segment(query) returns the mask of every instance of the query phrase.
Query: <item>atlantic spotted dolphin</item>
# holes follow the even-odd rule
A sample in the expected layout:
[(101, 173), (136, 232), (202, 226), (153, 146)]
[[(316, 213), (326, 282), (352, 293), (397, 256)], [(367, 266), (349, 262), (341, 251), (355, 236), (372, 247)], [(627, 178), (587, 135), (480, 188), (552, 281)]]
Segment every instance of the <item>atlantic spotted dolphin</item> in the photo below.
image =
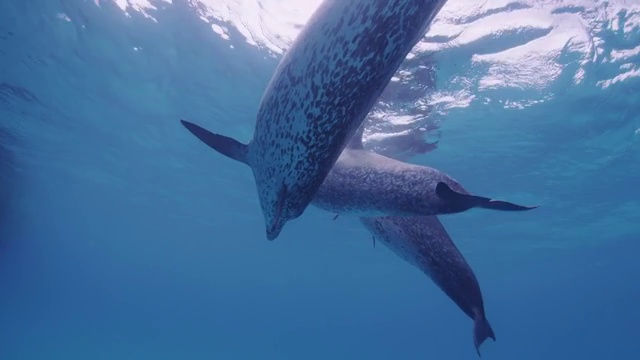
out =
[(462, 212), (474, 208), (481, 208), (506, 211), (521, 211), (534, 209), (539, 206), (524, 206), (508, 202), (472, 195), (452, 177), (434, 168), (404, 162), (363, 149), (361, 139), (364, 127), (360, 127), (355, 136), (351, 138), (349, 145), (344, 150), (317, 192), (312, 204), (322, 209), (338, 214), (349, 214), (368, 217), (377, 216), (411, 216), (449, 214)]
[(466, 314), (474, 321), (473, 336), (474, 345), (479, 356), (479, 347), (488, 338), (496, 340), (495, 335), (485, 315), (483, 297), (476, 277), (473, 271), (449, 236), (446, 230), (436, 216), (415, 216), (407, 217), (388, 216), (384, 217), (361, 217), (360, 221), (365, 227), (376, 239), (401, 258), (422, 271)]
[(314, 13), (281, 60), (265, 90), (259, 105), (252, 139), (246, 145), (234, 139), (213, 133), (183, 119), (182, 124), (204, 143), (226, 156), (249, 165), (252, 169), (265, 222), (267, 239), (274, 240), (287, 222), (298, 217), (303, 213), (349, 140), (363, 121), (378, 97), (409, 52), (425, 33), (446, 0), (325, 0)]
[[(461, 310), (474, 320), (474, 327), (473, 336), (475, 348), (480, 356), (479, 347), (487, 338), (492, 338), (495, 342), (495, 335), (486, 318), (481, 290), (473, 271), (449, 236), (446, 230), (436, 216), (383, 216), (381, 217), (360, 217), (361, 222), (374, 238), (374, 245), (376, 239), (401, 258), (421, 270), (450, 298), (456, 303)], [(349, 195), (342, 197), (329, 196), (327, 192), (319, 191), (314, 198), (313, 205), (320, 203), (336, 208), (341, 207), (341, 202), (347, 203), (352, 202)], [(362, 144), (362, 133), (365, 127), (362, 126), (348, 144), (345, 152), (355, 150), (364, 151)], [(339, 172), (332, 181), (338, 183), (342, 182), (343, 187), (350, 189), (353, 197), (359, 192), (354, 188), (353, 179)], [(385, 192), (385, 188), (379, 188), (379, 193)], [(333, 169), (329, 176), (334, 176)]]

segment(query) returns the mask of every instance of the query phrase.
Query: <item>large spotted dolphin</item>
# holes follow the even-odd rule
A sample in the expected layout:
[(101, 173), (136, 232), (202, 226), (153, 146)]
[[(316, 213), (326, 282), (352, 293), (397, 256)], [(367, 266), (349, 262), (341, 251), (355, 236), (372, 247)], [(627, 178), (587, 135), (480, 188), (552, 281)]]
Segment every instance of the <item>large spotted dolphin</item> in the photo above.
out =
[[(486, 318), (481, 290), (473, 271), (451, 239), (446, 230), (436, 216), (384, 216), (380, 217), (360, 217), (361, 222), (374, 238), (381, 242), (389, 249), (401, 258), (422, 271), (450, 298), (456, 303), (461, 310), (474, 320), (473, 336), (475, 348), (480, 356), (479, 347), (488, 338), (492, 338), (495, 342), (495, 335)], [(333, 208), (341, 208), (341, 202), (348, 203), (352, 202), (349, 195), (341, 197), (332, 196), (326, 191), (319, 191), (316, 195), (312, 204), (316, 206), (321, 203)], [(333, 170), (328, 177), (333, 177), (331, 181), (342, 184), (345, 188), (349, 188), (351, 196), (357, 196), (358, 192), (350, 175), (340, 172), (335, 175)], [(368, 151), (363, 149), (361, 136), (364, 126), (362, 126), (351, 140), (344, 152), (353, 151)], [(384, 193), (386, 189), (380, 188), (378, 193)]]
[(365, 126), (361, 126), (344, 150), (317, 192), (312, 204), (322, 209), (338, 214), (349, 214), (368, 217), (377, 216), (411, 216), (449, 214), (462, 212), (474, 208), (481, 208), (506, 211), (522, 211), (537, 208), (537, 206), (524, 206), (512, 203), (469, 194), (455, 179), (436, 169), (404, 162), (363, 149), (361, 138)]
[(272, 241), (279, 235), (286, 222), (298, 217), (303, 213), (349, 140), (363, 121), (378, 97), (409, 52), (425, 33), (446, 0), (325, 0), (314, 13), (281, 60), (265, 90), (259, 105), (252, 139), (246, 145), (234, 139), (210, 132), (198, 125), (182, 120), (182, 124), (204, 143), (226, 156), (249, 165), (252, 169), (264, 218), (267, 238)]

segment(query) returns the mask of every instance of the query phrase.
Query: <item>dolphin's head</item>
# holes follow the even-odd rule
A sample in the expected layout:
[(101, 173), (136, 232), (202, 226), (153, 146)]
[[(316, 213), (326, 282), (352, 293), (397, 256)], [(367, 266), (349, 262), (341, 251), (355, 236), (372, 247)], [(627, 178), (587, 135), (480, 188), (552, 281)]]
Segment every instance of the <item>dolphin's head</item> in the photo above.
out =
[(279, 235), (283, 228), (287, 222), (296, 218), (303, 212), (301, 211), (293, 211), (292, 212), (293, 208), (284, 206), (280, 211), (270, 212), (265, 213), (265, 217), (266, 233), (267, 239), (271, 241), (276, 239)]

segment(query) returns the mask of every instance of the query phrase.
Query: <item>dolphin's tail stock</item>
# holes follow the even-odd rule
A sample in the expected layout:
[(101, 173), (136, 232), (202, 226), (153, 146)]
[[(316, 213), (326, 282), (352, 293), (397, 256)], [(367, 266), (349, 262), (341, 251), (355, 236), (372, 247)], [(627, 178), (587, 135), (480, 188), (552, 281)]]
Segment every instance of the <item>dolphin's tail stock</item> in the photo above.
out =
[(181, 120), (182, 125), (195, 136), (204, 143), (218, 152), (230, 158), (244, 163), (248, 165), (247, 156), (247, 145), (241, 143), (234, 139), (228, 137), (213, 133), (197, 125), (185, 120)]
[(439, 182), (436, 187), (436, 194), (445, 201), (452, 204), (452, 207), (458, 211), (464, 211), (476, 207), (494, 210), (507, 211), (523, 211), (530, 210), (540, 207), (538, 206), (524, 206), (509, 202), (498, 200), (494, 200), (489, 198), (456, 192), (443, 182)]
[(479, 309), (474, 309), (474, 313), (475, 315), (474, 320), (473, 337), (474, 341), (474, 345), (479, 357), (481, 357), (479, 349), (480, 345), (488, 338), (490, 338), (494, 341), (496, 341), (495, 335), (492, 329), (483, 312), (478, 310)]

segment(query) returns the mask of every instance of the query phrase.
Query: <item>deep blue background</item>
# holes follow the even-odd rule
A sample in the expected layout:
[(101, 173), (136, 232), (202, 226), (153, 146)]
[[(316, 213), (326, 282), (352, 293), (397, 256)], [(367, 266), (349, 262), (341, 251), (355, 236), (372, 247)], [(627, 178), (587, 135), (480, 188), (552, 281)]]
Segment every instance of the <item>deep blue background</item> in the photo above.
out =
[[(178, 118), (198, 120), (241, 140), (249, 140), (260, 95), (278, 61), (238, 39), (232, 49), (181, 2), (154, 13), (157, 23), (134, 12), (130, 19), (118, 8), (103, 1), (101, 9), (89, 1), (3, 1), (0, 6), (0, 200), (0, 359), (348, 359), (474, 359), (471, 321), (423, 275), (380, 245), (373, 249), (370, 237), (354, 218), (342, 217), (332, 222), (332, 215), (310, 207), (303, 217), (291, 222), (275, 242), (267, 242), (250, 170), (204, 148), (179, 126)], [(573, 113), (598, 111), (612, 121), (600, 123), (600, 132), (638, 123), (633, 87), (618, 86), (605, 94), (611, 101), (594, 105), (588, 100), (554, 100), (538, 109), (493, 113), (490, 123), (476, 124), (444, 123), (438, 150), (412, 160), (442, 168), (477, 191), (544, 206), (525, 215), (475, 211), (441, 218), (480, 279), (488, 318), (496, 332), (497, 343), (487, 342), (481, 349), (485, 359), (640, 359), (639, 337), (640, 303), (638, 220), (638, 198), (638, 147), (603, 169), (559, 174), (542, 160), (556, 157), (580, 165), (582, 157), (574, 149), (592, 138), (590, 132), (565, 122)], [(514, 117), (543, 117), (542, 123), (515, 126), (508, 120)], [(527, 136), (504, 139), (504, 133), (525, 128)], [(601, 148), (616, 147), (615, 138), (603, 137)], [(64, 13), (73, 21), (62, 21), (57, 14)]]

